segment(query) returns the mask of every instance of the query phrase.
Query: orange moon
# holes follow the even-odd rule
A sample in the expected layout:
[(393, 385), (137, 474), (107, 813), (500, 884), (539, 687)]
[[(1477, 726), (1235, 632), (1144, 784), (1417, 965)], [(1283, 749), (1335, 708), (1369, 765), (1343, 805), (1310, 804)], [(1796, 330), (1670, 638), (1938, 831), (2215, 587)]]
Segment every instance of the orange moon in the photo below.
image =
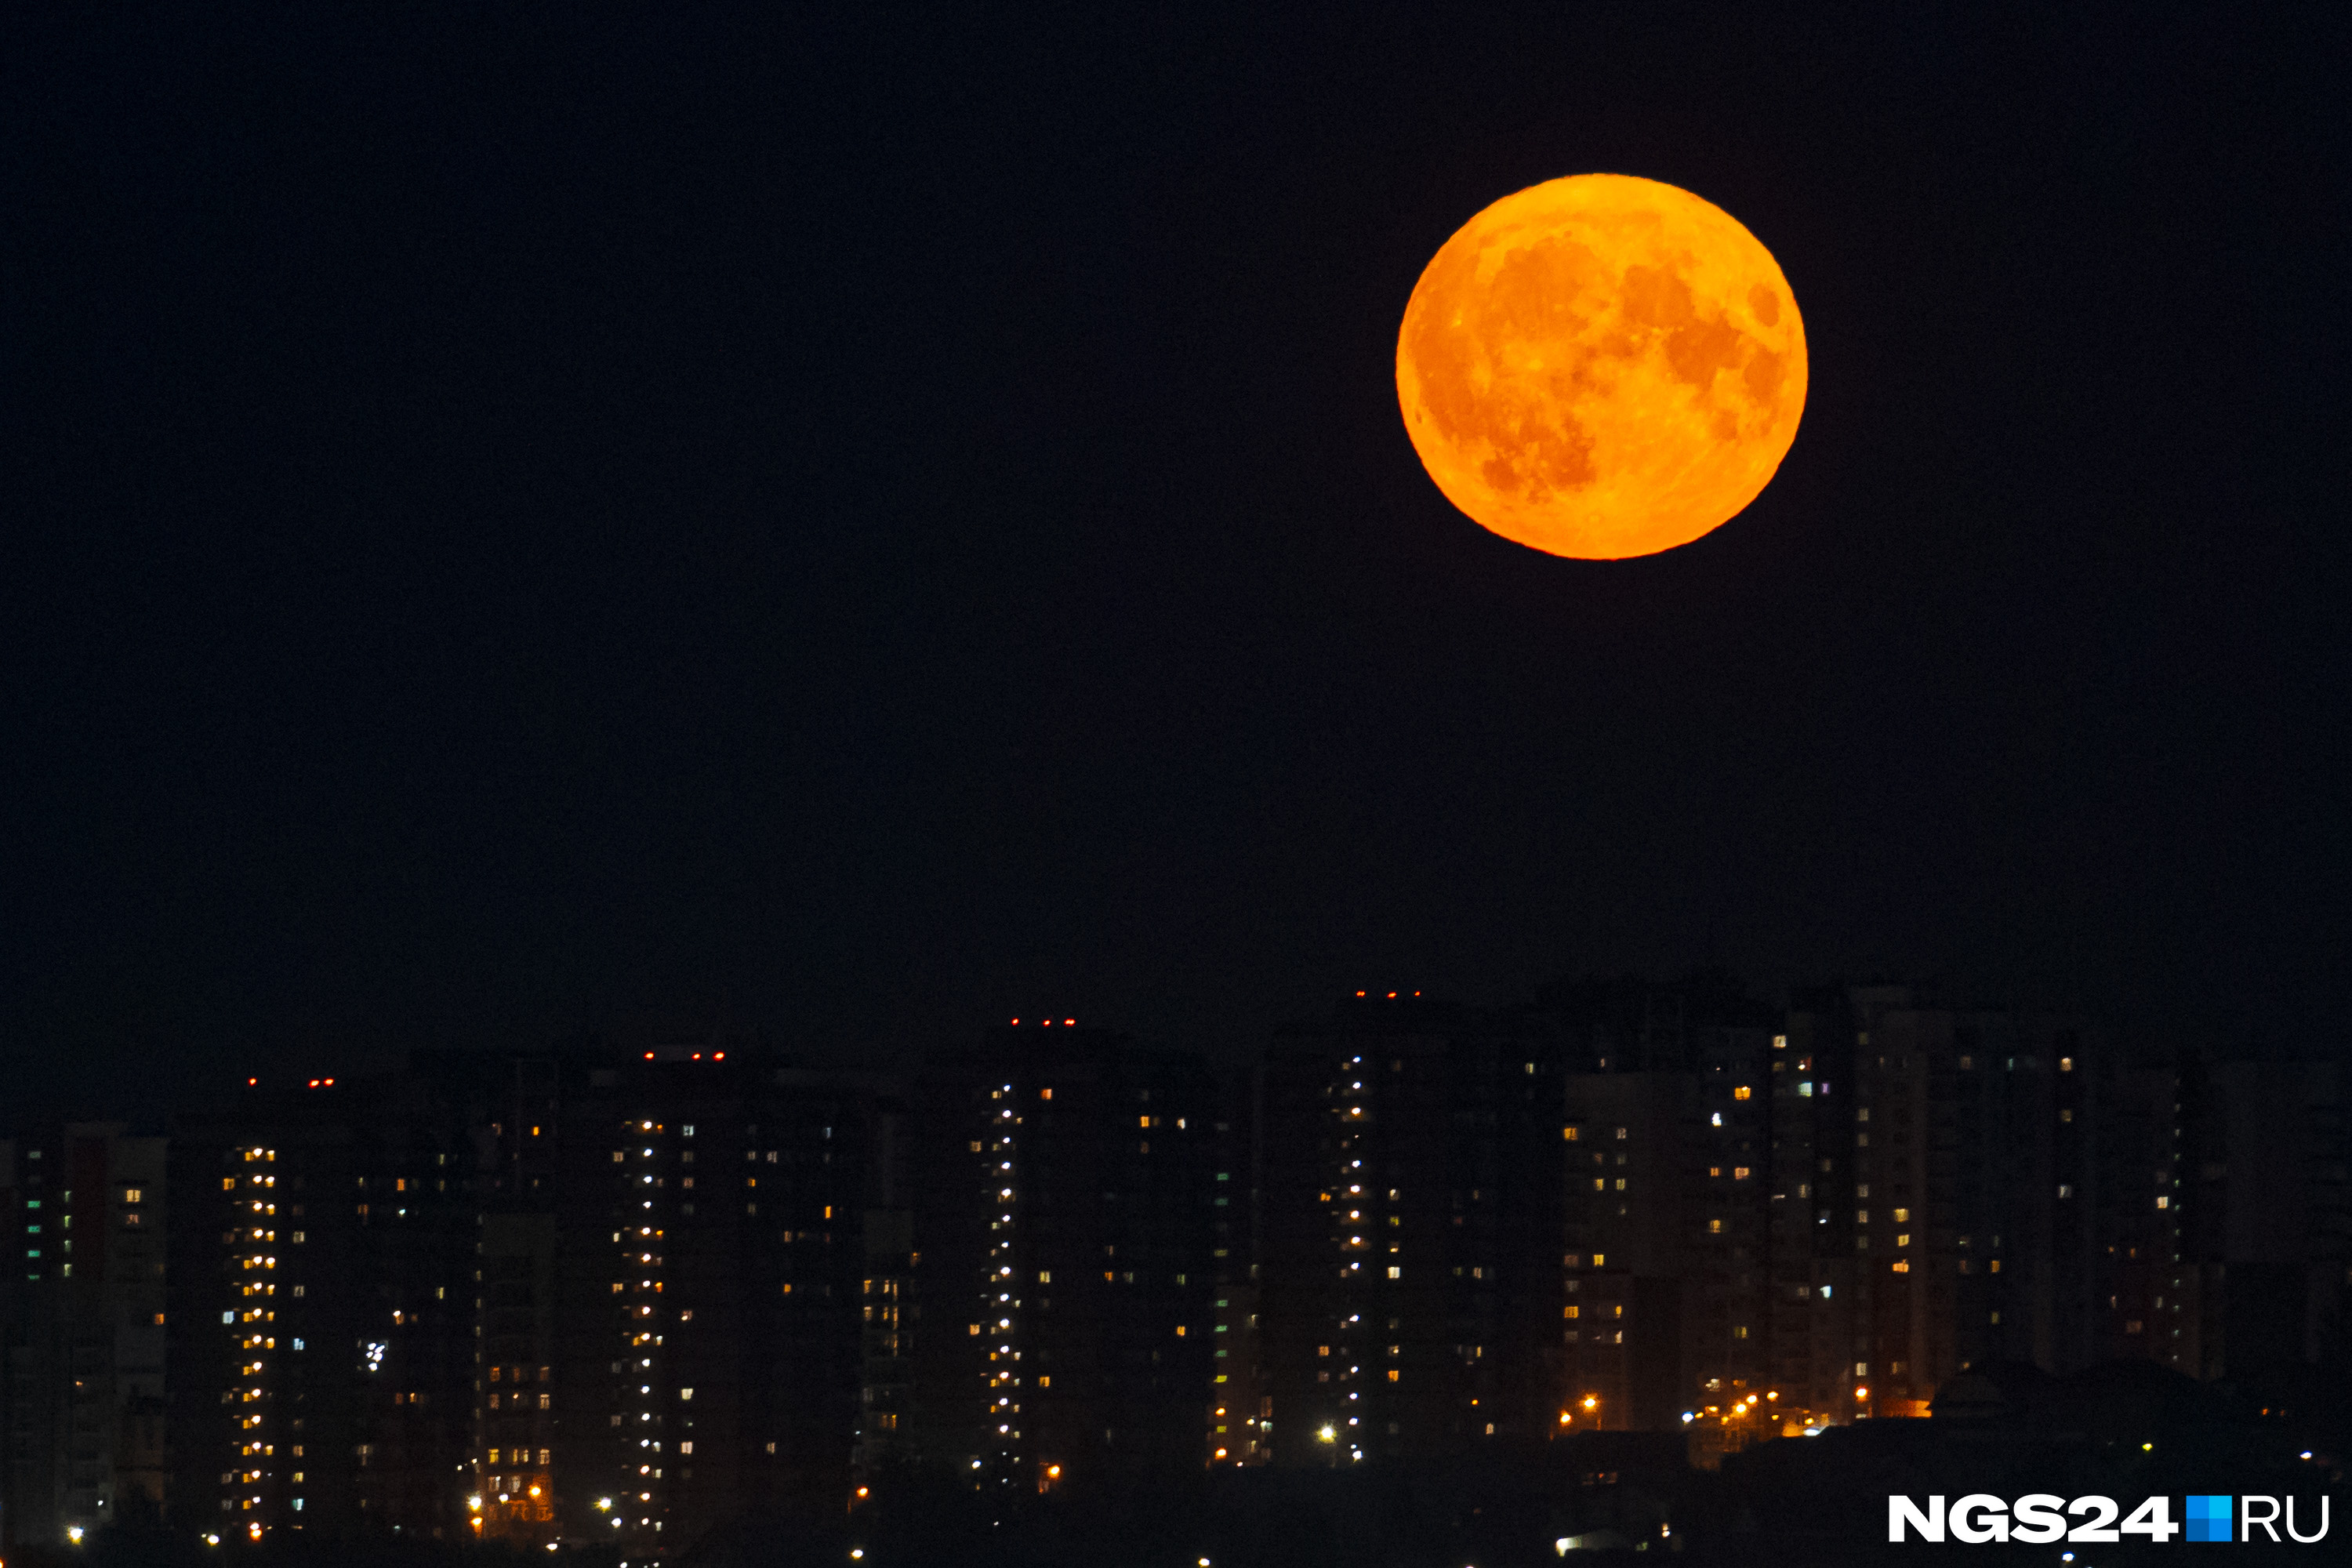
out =
[(1696, 541), (1746, 508), (1769, 483), (1794, 439), (1806, 396), (1808, 364), (1802, 325), (1791, 290), (1771, 254), (1730, 215), (1683, 189), (1635, 176), (1587, 174), (1548, 181), (1494, 202), (1452, 236), (1423, 269), (1407, 306), (1398, 341), (1396, 381), (1407, 432), (1428, 474), (1453, 504), (1494, 533), (1557, 556), (1614, 560), (1654, 553)]

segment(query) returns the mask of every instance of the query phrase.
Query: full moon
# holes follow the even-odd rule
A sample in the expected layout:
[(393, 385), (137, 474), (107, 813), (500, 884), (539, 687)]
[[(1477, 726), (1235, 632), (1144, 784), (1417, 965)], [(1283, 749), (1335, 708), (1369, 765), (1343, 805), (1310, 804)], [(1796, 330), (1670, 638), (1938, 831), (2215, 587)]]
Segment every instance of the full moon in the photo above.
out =
[(1449, 238), (1424, 268), (1408, 303), (1398, 340), (1396, 379), (1406, 430), (1428, 474), (1454, 505), (1496, 534), (1559, 556), (1618, 560), (1666, 551), (1701, 537), (1746, 508), (1769, 481), (1792, 443), (1805, 402), (1808, 365), (1803, 329), (1792, 293), (1775, 259), (1742, 225), (1709, 202), (1670, 184), (1620, 174), (1584, 174), (1536, 184), (1488, 205)]

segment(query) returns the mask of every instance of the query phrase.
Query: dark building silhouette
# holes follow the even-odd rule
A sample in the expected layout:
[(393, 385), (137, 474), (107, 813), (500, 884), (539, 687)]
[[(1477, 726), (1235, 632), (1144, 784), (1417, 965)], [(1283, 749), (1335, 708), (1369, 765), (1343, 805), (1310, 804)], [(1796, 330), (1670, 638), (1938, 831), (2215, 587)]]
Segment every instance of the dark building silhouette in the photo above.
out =
[[(2324, 1063), (2135, 1061), (2077, 1018), (1933, 1005), (1902, 986), (1824, 987), (1777, 1009), (1707, 975), (1553, 986), (1523, 1010), (1364, 994), (1278, 1035), (1252, 1073), (1221, 1087), (1200, 1058), (1056, 1019), (998, 1027), (900, 1081), (796, 1067), (746, 1041), (623, 1052), (586, 1040), (540, 1055), (427, 1053), (365, 1082), (251, 1083), (225, 1110), (184, 1117), (166, 1143), (110, 1124), (66, 1124), (2, 1145), (0, 1544), (46, 1546), (157, 1499), (173, 1527), (226, 1542), (368, 1531), (672, 1556), (782, 1527), (870, 1529), (900, 1499), (1002, 1499), (1118, 1512), (1187, 1478), (1255, 1488), (1256, 1466), (1455, 1475), (1506, 1462), (1617, 1484), (1584, 1459), (1647, 1432), (1707, 1467), (1771, 1437), (1971, 1408), (1991, 1382), (2020, 1399), (2039, 1374), (2158, 1389), (2177, 1374), (2252, 1389), (2266, 1420), (2339, 1364), (2352, 1222), (2339, 1075)], [(1648, 1503), (1560, 1511), (1561, 1520), (1668, 1522)]]
[(1261, 1150), (1255, 1133), (1260, 1118), (1261, 1074), (1225, 1085), (1214, 1128), (1216, 1133), (1212, 1257), (1215, 1287), (1212, 1389), (1208, 1444), (1211, 1467), (1240, 1468), (1271, 1461), (1271, 1401), (1261, 1377)]
[(184, 1119), (174, 1128), (170, 1163), (176, 1196), (170, 1232), (170, 1433), (173, 1464), (173, 1520), (206, 1534), (258, 1540), (279, 1529), (332, 1533), (363, 1525), (447, 1537), (465, 1528), (464, 1499), (451, 1484), (466, 1461), (476, 1372), (477, 1110), (470, 1083), (408, 1073), (362, 1083), (323, 1081), (289, 1089), (256, 1085), (228, 1111)]
[(139, 1501), (160, 1504), (165, 1494), (165, 1140), (134, 1135), (120, 1123), (67, 1123), (16, 1142), (0, 1142), (0, 1546), (54, 1546), (109, 1523)]
[(746, 1512), (834, 1518), (846, 1503), (857, 1398), (858, 1295), (871, 1096), (861, 1080), (714, 1052), (537, 1058), (427, 1054), (380, 1081), (252, 1091), (229, 1112), (184, 1121), (173, 1142), (173, 1173), (188, 1189), (173, 1224), (173, 1518), (222, 1537), (370, 1527), (436, 1536), (677, 1550)]
[(915, 1352), (919, 1325), (916, 1311), (914, 1218), (908, 1184), (909, 1124), (903, 1089), (895, 1084), (885, 1087), (876, 1099), (864, 1231), (864, 1263), (859, 1282), (859, 1313), (862, 1335), (859, 1405), (852, 1463), (856, 1501), (866, 1502), (881, 1476), (898, 1468), (912, 1452)]
[[(2217, 1288), (2183, 1252), (2178, 1150), (2187, 1094), (2171, 1069), (2128, 1066), (2083, 1023), (2060, 1017), (1923, 1005), (1904, 987), (1832, 988), (1774, 1010), (1704, 973), (1670, 986), (1607, 981), (1551, 988), (1528, 1013), (1488, 1015), (1416, 998), (1360, 997), (1323, 1024), (1286, 1031), (1262, 1070), (1261, 1364), (1279, 1462), (1307, 1465), (1456, 1451), (1465, 1442), (1623, 1428), (1690, 1431), (1703, 1458), (1762, 1436), (1876, 1416), (1924, 1415), (1936, 1389), (1959, 1371), (2000, 1360), (2065, 1372), (2120, 1357), (2195, 1368), (2198, 1312), (2218, 1323)], [(2295, 1193), (2259, 1205), (2263, 1223), (2198, 1245), (2273, 1249), (2293, 1275), (2238, 1314), (2246, 1322), (2291, 1300), (2292, 1342), (2313, 1356), (2340, 1276), (2340, 1142), (2328, 1088), (2308, 1073), (2246, 1091), (2263, 1110), (2209, 1112), (2209, 1144), (2226, 1116), (2290, 1119), (2294, 1130), (2264, 1153), (2264, 1191)], [(1497, 1383), (1479, 1364), (1499, 1349), (1511, 1373)]]
[(2352, 1188), (2347, 1188), (2347, 1142), (2341, 1070), (2335, 1063), (2255, 1059), (2184, 1065), (2177, 1084), (2180, 1135), (2176, 1203), (2181, 1257), (2171, 1281), (2179, 1298), (2163, 1315), (2179, 1323), (2193, 1350), (2181, 1369), (2208, 1379), (2314, 1363), (2337, 1351), (2352, 1255)]
[(933, 1059), (911, 1088), (911, 1185), (916, 1321), (908, 1457), (934, 1474), (1003, 1493), (1060, 1489), (1098, 1493), (1194, 1472), (1207, 1460), (1213, 1382), (1219, 1235), (1217, 1114), (1215, 1084), (1197, 1057), (1140, 1050), (1114, 1032), (1040, 1020), (991, 1030), (977, 1046)]
[[(548, 1121), (530, 1121), (528, 1146), (549, 1144), (543, 1186), (524, 1176), (485, 1223), (485, 1272), (499, 1267), (506, 1287), (487, 1296), (485, 1405), (476, 1458), (488, 1535), (678, 1552), (740, 1515), (836, 1519), (848, 1502), (859, 1385), (860, 1298), (873, 1096), (866, 1080), (712, 1049), (658, 1051), (612, 1065), (566, 1064)], [(529, 1489), (536, 1484), (552, 1505), (543, 1517)]]
[(1265, 1058), (1257, 1136), (1262, 1185), (1260, 1341), (1276, 1461), (1337, 1464), (1447, 1453), (1498, 1436), (1507, 1442), (1549, 1436), (1564, 1408), (1561, 1102), (1564, 1059), (1558, 1032), (1526, 1016), (1489, 1014), (1415, 997), (1363, 996), (1345, 1002), (1325, 1020), (1285, 1029)]
[(1683, 1412), (1727, 1407), (1770, 1383), (1770, 1161), (1777, 1136), (1769, 1084), (1770, 1016), (1759, 1005), (1727, 984), (1704, 975), (1675, 988), (1615, 984), (1555, 989), (1545, 1000), (1573, 1038), (1559, 1144), (1569, 1207), (1559, 1251), (1566, 1276), (1562, 1333), (1570, 1368), (1562, 1434), (1594, 1425), (1605, 1429), (1680, 1429)]

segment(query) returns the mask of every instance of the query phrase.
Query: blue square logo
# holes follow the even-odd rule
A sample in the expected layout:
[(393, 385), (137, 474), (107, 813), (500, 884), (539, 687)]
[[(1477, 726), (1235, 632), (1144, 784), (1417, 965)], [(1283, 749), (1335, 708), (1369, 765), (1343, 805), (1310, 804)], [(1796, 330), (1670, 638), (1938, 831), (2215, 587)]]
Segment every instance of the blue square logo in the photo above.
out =
[(2230, 1495), (2190, 1495), (2186, 1498), (2187, 1541), (2230, 1542), (2233, 1538), (2233, 1497)]

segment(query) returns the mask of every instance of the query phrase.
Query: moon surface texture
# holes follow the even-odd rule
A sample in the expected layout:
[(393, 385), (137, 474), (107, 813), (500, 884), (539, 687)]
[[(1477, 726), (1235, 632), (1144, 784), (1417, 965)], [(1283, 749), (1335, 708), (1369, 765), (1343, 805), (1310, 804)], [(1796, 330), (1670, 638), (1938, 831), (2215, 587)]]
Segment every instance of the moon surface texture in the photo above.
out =
[(1771, 254), (1730, 215), (1681, 188), (1628, 175), (1588, 174), (1553, 180), (1507, 196), (1475, 215), (1430, 260), (1410, 298), (1398, 340), (1396, 378), (1407, 433), (1431, 478), (1453, 503), (1492, 532), (1558, 556), (1613, 560), (1650, 554), (1696, 541), (1743, 510), (1768, 484), (1793, 441), (1806, 396), (1808, 364), (1802, 325), (1791, 290)]

